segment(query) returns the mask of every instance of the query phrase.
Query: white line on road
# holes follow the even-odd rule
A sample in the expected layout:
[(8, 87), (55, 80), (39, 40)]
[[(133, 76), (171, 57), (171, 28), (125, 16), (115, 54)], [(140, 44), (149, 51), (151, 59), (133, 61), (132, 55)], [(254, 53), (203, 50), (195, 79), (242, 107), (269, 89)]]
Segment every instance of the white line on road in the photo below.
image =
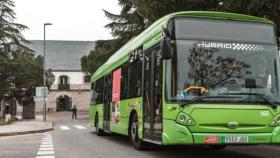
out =
[(44, 138), (42, 138), (40, 146), (37, 152), (37, 154), (36, 158), (55, 158), (54, 153), (54, 149), (53, 145), (52, 136), (49, 134), (44, 134)]
[(76, 127), (78, 129), (88, 129), (86, 127), (79, 125), (74, 125), (74, 127)]
[(37, 155), (49, 155), (54, 154), (54, 151), (39, 151), (38, 150)]
[(39, 151), (45, 151), (54, 150), (54, 148), (52, 147), (46, 147), (44, 148), (39, 148)]
[(44, 144), (39, 146), (43, 148), (48, 147), (53, 147), (53, 144), (46, 144), (48, 145)]
[(55, 156), (38, 156), (35, 158), (55, 158)]
[(63, 130), (69, 130), (71, 129), (67, 126), (60, 126), (60, 129)]
[(52, 140), (42, 140), (42, 142), (52, 142)]
[(50, 142), (42, 142), (41, 145), (52, 145), (54, 143)]

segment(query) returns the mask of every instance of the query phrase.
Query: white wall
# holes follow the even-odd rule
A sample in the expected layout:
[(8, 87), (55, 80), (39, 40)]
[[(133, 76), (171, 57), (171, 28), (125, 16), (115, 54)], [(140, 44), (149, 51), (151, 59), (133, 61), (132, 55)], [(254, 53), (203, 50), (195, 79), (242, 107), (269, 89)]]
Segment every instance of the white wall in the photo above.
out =
[(54, 71), (53, 74), (55, 75), (55, 79), (54, 84), (59, 84), (59, 76), (64, 75), (69, 77), (68, 80), (69, 80), (68, 83), (71, 84), (83, 84), (84, 82), (83, 78), (84, 74), (80, 71), (81, 72), (62, 72)]

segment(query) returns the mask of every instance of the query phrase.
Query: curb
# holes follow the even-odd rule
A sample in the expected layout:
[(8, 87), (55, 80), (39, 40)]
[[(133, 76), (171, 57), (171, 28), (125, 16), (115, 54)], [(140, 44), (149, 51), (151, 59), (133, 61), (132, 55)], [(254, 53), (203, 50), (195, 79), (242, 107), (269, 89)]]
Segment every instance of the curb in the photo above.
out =
[(0, 133), (0, 137), (9, 136), (21, 135), (30, 134), (41, 133), (53, 130), (54, 129), (54, 125), (53, 122), (51, 122), (52, 126), (53, 127), (49, 128), (38, 130), (25, 131), (17, 132), (4, 133)]

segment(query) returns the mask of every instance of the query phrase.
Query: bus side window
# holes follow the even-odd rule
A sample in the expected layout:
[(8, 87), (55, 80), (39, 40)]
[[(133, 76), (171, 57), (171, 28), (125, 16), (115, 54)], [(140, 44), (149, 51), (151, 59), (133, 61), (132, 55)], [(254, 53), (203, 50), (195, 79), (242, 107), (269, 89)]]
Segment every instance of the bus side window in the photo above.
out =
[(121, 99), (127, 99), (128, 97), (128, 65), (127, 63), (125, 64), (120, 68), (122, 69), (121, 74), (121, 97), (120, 95)]
[(103, 92), (104, 94), (103, 90), (104, 92), (103, 88), (104, 89), (103, 85), (104, 83), (103, 78), (98, 79), (95, 83), (94, 92), (94, 94), (95, 104), (102, 104), (103, 102)]
[(91, 99), (90, 106), (94, 105), (95, 103), (96, 105), (96, 93), (94, 87), (94, 83), (96, 82), (92, 82), (91, 85)]
[(128, 74), (128, 94), (130, 98), (137, 97), (141, 96), (142, 80), (141, 76), (142, 72), (142, 62), (141, 60), (137, 60), (130, 64), (129, 63)]

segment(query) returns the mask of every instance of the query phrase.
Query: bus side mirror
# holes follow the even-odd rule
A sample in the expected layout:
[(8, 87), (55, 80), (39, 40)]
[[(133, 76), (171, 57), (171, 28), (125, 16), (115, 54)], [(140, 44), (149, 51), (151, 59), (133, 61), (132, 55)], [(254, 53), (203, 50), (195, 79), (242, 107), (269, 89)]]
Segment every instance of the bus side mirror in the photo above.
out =
[(165, 60), (171, 59), (172, 55), (172, 53), (171, 42), (169, 33), (167, 29), (163, 29), (164, 37), (162, 41), (161, 46), (162, 59)]

